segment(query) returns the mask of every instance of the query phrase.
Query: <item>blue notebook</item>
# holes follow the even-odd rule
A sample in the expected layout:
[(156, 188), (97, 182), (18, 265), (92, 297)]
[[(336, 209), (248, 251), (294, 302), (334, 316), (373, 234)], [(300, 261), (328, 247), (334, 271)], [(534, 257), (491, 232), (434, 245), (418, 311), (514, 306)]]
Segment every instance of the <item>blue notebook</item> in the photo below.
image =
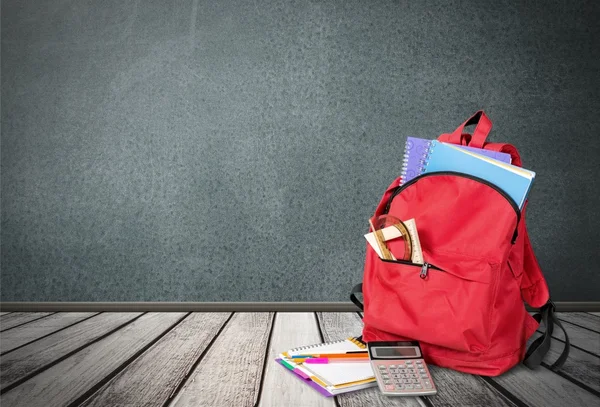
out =
[[(401, 185), (411, 180), (422, 172), (423, 158), (428, 155), (432, 140), (428, 139), (414, 137), (408, 136), (405, 145), (403, 163), (401, 174)], [(510, 154), (484, 149), (460, 145), (459, 148), (467, 150), (493, 158), (511, 164), (511, 158)]]
[(472, 175), (483, 179), (494, 184), (508, 194), (521, 209), (526, 199), (535, 176), (535, 172), (490, 158), (452, 145), (433, 140), (423, 167), (422, 173), (427, 173), (445, 171), (453, 171)]

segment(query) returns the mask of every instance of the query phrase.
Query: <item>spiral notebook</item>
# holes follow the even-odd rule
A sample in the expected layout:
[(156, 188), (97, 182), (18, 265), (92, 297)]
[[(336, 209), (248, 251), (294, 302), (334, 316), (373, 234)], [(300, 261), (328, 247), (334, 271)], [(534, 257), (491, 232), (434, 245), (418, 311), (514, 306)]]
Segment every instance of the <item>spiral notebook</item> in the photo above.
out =
[(298, 347), (281, 353), (275, 360), (280, 364), (293, 372), (306, 383), (324, 395), (329, 397), (338, 394), (376, 386), (376, 379), (369, 362), (318, 364), (297, 363), (290, 357), (311, 353), (343, 353), (348, 351), (365, 350), (367, 344), (353, 337), (342, 340)]
[[(408, 137), (405, 145), (402, 170), (401, 175), (401, 185), (409, 181), (419, 175), (423, 172), (423, 166), (425, 158), (428, 156), (433, 140), (413, 137)], [(472, 152), (484, 155), (493, 159), (501, 161), (510, 164), (511, 162), (511, 158), (510, 154), (466, 146), (456, 146), (462, 149)]]
[(435, 172), (450, 171), (468, 174), (490, 182), (502, 190), (513, 199), (519, 208), (523, 206), (535, 177), (535, 172), (468, 151), (451, 144), (444, 143), (433, 140), (421, 170), (422, 174)]

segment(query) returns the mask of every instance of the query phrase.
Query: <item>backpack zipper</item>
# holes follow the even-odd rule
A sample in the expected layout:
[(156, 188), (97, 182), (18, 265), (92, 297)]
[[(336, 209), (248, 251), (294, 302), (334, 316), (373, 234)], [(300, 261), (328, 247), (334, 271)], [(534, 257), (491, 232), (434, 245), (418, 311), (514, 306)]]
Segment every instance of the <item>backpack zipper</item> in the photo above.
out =
[(402, 191), (419, 180), (428, 176), (443, 175), (450, 175), (457, 176), (473, 180), (486, 185), (492, 188), (502, 195), (509, 203), (515, 212), (517, 217), (517, 221), (511, 241), (511, 245), (515, 243), (518, 236), (518, 227), (521, 216), (521, 212), (516, 203), (506, 192), (494, 184), (481, 178), (468, 174), (451, 171), (441, 171), (439, 172), (433, 172), (420, 175), (412, 179), (408, 182), (396, 188), (390, 197), (385, 208), (384, 213), (387, 214), (391, 206), (392, 200)]
[(441, 272), (445, 272), (444, 270), (432, 264), (425, 262), (423, 264), (408, 262), (410, 261), (399, 260), (395, 260), (381, 259), (381, 261), (387, 262), (404, 264), (414, 266), (421, 267), (420, 276), (420, 278), (425, 279), (427, 276), (429, 268), (430, 269), (434, 269)]
[(429, 266), (430, 267), (429, 263), (425, 262), (422, 267), (421, 270), (420, 274), (420, 278), (425, 279), (427, 276)]

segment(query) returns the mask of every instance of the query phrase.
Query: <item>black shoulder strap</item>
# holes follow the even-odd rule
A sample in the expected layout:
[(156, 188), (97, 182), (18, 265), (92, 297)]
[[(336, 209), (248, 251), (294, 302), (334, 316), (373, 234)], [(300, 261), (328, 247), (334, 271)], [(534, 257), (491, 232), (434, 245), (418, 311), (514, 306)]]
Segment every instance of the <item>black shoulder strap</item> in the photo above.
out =
[(362, 293), (362, 288), (363, 284), (361, 283), (354, 286), (351, 291), (350, 298), (353, 303), (362, 311), (364, 311), (364, 306), (356, 296), (355, 294), (360, 293)]
[(541, 308), (539, 312), (532, 316), (539, 322), (542, 322), (546, 328), (544, 334), (535, 340), (530, 346), (526, 353), (523, 363), (531, 369), (539, 366), (550, 348), (552, 335), (555, 323), (563, 331), (565, 338), (565, 345), (563, 351), (559, 357), (550, 368), (555, 371), (561, 368), (568, 356), (570, 345), (569, 339), (566, 331), (555, 314), (555, 306), (552, 301), (548, 301), (548, 303)]

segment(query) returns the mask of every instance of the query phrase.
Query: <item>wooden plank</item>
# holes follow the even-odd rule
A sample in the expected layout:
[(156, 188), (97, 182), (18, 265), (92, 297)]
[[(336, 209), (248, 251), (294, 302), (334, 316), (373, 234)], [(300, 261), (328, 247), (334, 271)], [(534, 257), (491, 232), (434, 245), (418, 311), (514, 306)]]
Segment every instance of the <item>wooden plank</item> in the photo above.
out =
[(20, 348), (3, 356), (0, 361), (0, 387), (1, 391), (44, 369), (51, 364), (63, 358), (94, 341), (138, 317), (142, 313), (103, 313)]
[(600, 312), (591, 312), (590, 314), (597, 316), (599, 316), (600, 318)]
[(591, 315), (587, 313), (581, 312), (574, 312), (570, 313), (557, 313), (556, 315), (560, 320), (569, 322), (594, 331), (600, 334), (600, 320), (597, 316)]
[[(560, 373), (566, 375), (600, 393), (600, 357), (594, 356), (571, 346), (568, 358), (560, 370)], [(543, 361), (549, 366), (553, 364), (558, 358), (562, 352), (564, 347), (564, 343), (553, 339), (550, 350)], [(542, 334), (536, 331), (529, 341), (530, 343), (542, 335)]]
[(14, 312), (0, 317), (0, 331), (4, 331), (21, 325), (30, 322), (47, 316), (53, 314), (50, 312)]
[[(170, 405), (174, 407), (217, 406), (255, 406), (258, 398), (264, 364), (272, 361), (265, 361), (267, 350), (267, 344), (273, 320), (274, 313), (236, 313), (219, 336), (190, 377), (180, 392)], [(236, 354), (235, 363), (223, 363), (223, 361), (230, 360), (234, 349), (244, 350)]]
[[(192, 313), (142, 355), (129, 365), (109, 382), (92, 395), (82, 406), (95, 406), (120, 405), (132, 407), (140, 406), (163, 406), (190, 371), (203, 352), (210, 344), (231, 315), (231, 313)], [(219, 360), (221, 364), (231, 356), (231, 351), (236, 346), (231, 346), (226, 357)], [(152, 371), (152, 375), (147, 374)]]
[(57, 331), (81, 321), (98, 313), (87, 312), (85, 313), (57, 313), (9, 330), (0, 334), (0, 353), (2, 354)]
[(0, 312), (0, 316), (11, 313), (9, 312)]
[[(569, 337), (570, 343), (574, 346), (592, 353), (597, 356), (600, 356), (600, 333), (595, 332), (585, 328), (583, 328), (565, 321), (561, 321), (561, 323), (567, 332)], [(555, 326), (553, 334), (553, 337), (564, 340), (564, 335), (561, 329)], [(542, 325), (542, 330), (545, 329)]]
[(266, 365), (266, 370), (264, 375), (260, 399), (258, 407), (280, 407), (284, 406), (305, 407), (335, 407), (333, 398), (324, 396), (311, 387), (289, 370), (277, 363), (275, 359), (279, 353), (300, 346), (322, 343), (315, 318), (314, 313), (277, 313), (273, 329)]
[(563, 377), (544, 367), (539, 367), (534, 370), (529, 369), (523, 365), (519, 364), (504, 374), (490, 379), (499, 385), (531, 407), (543, 407), (584, 406), (597, 407), (600, 403), (600, 399), (589, 392)]
[[(497, 406), (514, 406), (508, 401), (495, 389), (480, 377), (438, 367), (433, 365), (428, 365), (439, 392), (434, 396), (427, 397), (427, 402), (433, 406), (473, 406), (480, 405), (484, 399), (486, 407)], [(363, 326), (362, 321), (356, 313), (318, 313), (319, 322), (325, 338), (341, 338), (354, 335), (360, 335)], [(370, 389), (338, 396), (340, 406), (362, 406), (366, 405), (381, 406), (414, 405), (418, 400), (414, 398), (394, 398), (382, 396), (377, 389)]]
[[(30, 407), (62, 407), (80, 402), (95, 387), (100, 385), (125, 364), (127, 364), (162, 334), (169, 330), (184, 317), (186, 313), (148, 313), (108, 336), (90, 345), (71, 356), (0, 396), (0, 400), (4, 405)], [(161, 373), (158, 371), (147, 372), (147, 378)]]

